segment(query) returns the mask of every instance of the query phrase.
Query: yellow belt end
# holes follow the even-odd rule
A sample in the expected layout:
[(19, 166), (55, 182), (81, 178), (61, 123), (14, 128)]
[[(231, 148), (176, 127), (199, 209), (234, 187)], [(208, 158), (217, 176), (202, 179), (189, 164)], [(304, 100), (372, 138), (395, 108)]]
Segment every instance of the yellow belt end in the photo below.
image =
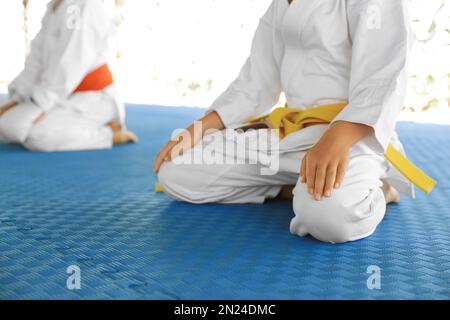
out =
[(426, 193), (430, 193), (435, 186), (437, 182), (433, 179), (427, 175), (406, 158), (406, 157), (393, 147), (390, 144), (385, 155), (388, 160), (410, 181), (420, 189)]
[(158, 182), (159, 183), (155, 183), (154, 189), (156, 193), (160, 193), (164, 192), (164, 191), (161, 184)]
[(432, 179), (433, 178), (428, 177), (427, 181), (423, 183), (423, 185), (422, 186), (418, 186), (420, 189), (426, 193), (431, 193), (432, 189), (433, 190), (437, 183), (436, 180)]

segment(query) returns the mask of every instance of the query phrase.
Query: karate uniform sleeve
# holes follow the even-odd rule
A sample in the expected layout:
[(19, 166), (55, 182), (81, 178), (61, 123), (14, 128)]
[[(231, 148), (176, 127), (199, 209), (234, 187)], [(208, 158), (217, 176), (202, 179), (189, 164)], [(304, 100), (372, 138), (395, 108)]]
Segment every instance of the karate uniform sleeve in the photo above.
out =
[(351, 75), (349, 93), (349, 104), (338, 116), (333, 122), (344, 121), (368, 125), (374, 129), (374, 137), (370, 137), (371, 146), (376, 152), (384, 153), (395, 130), (396, 119), (402, 109), (406, 92), (408, 74), (407, 69), (410, 49), (412, 41), (408, 15), (405, 1), (401, 0), (375, 1), (367, 0), (347, 0), (347, 11), (352, 48)]
[(8, 88), (9, 95), (10, 99), (14, 100), (20, 103), (22, 103), (30, 99), (33, 90), (33, 86), (38, 82), (40, 71), (41, 73), (42, 61), (42, 48), (44, 40), (44, 33), (42, 28), (33, 40), (31, 44), (30, 52), (26, 59), (25, 64), (24, 70), (12, 81)]
[(69, 97), (87, 74), (95, 68), (95, 63), (102, 47), (99, 42), (104, 41), (105, 29), (110, 27), (104, 13), (104, 8), (99, 0), (92, 0), (88, 1), (77, 1), (72, 5), (74, 10), (66, 9), (66, 18), (62, 27), (58, 42), (53, 51), (39, 82), (32, 92), (32, 99), (42, 110), (46, 112), (52, 109), (55, 105), (57, 101), (65, 99)]
[(261, 19), (253, 39), (250, 56), (242, 68), (237, 78), (213, 103), (208, 111), (216, 111), (219, 115), (226, 128), (235, 127), (241, 124), (247, 118), (267, 111), (277, 103), (281, 92), (280, 73), (274, 55), (274, 47), (273, 43), (274, 31), (274, 2)]

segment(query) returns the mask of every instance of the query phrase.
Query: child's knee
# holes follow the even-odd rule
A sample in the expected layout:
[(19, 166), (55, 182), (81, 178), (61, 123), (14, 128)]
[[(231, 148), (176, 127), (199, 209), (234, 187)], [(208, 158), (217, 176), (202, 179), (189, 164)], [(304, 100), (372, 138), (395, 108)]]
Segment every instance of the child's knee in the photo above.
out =
[(10, 138), (9, 140), (9, 134), (7, 133), (5, 128), (0, 117), (0, 143), (10, 143), (12, 142)]
[(293, 204), (295, 215), (291, 222), (290, 229), (292, 233), (300, 236), (304, 236), (310, 234), (315, 238), (323, 242), (340, 243), (357, 240), (370, 235), (374, 230), (384, 215), (385, 206), (379, 203), (382, 199), (353, 199), (349, 202), (349, 197), (355, 196), (347, 194), (345, 190), (335, 190), (330, 198), (324, 198), (319, 201), (314, 200), (308, 192), (306, 186), (302, 184), (297, 186), (294, 191), (294, 200)]
[(164, 189), (164, 190), (168, 190), (183, 183), (182, 179), (178, 179), (178, 174), (176, 166), (174, 166), (171, 162), (167, 162), (162, 164), (158, 173), (158, 178), (159, 182)]
[(4, 142), (15, 143), (19, 143), (23, 142), (23, 140), (26, 134), (26, 131), (22, 129), (22, 127), (17, 125), (8, 118), (7, 119), (6, 115), (0, 118), (0, 139)]
[(23, 143), (26, 139), (30, 131), (34, 124), (35, 119), (42, 113), (41, 109), (31, 103), (24, 103), (16, 106), (4, 114), (0, 118), (0, 134), (3, 138), (5, 140), (12, 143)]
[(32, 151), (43, 152), (51, 152), (56, 150), (59, 140), (64, 132), (59, 132), (46, 125), (43, 123), (38, 122), (30, 131), (23, 145), (28, 149)]
[(176, 200), (182, 201), (193, 202), (197, 202), (198, 187), (194, 186), (195, 177), (186, 167), (181, 165), (177, 165), (172, 162), (167, 162), (162, 164), (158, 173), (158, 179), (165, 193)]

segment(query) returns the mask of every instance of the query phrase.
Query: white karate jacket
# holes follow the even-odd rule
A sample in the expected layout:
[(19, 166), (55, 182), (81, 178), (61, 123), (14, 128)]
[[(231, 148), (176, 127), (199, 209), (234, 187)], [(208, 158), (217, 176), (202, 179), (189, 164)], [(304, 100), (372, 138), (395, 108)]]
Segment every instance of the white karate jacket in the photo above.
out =
[(273, 0), (272, 4), (261, 20), (254, 37), (250, 56), (236, 79), (229, 87), (212, 105), (210, 109), (218, 112), (226, 127), (238, 127), (246, 118), (269, 112), (279, 98), (281, 91), (285, 92), (289, 107), (303, 109), (329, 103), (348, 101), (348, 106), (334, 121), (342, 120), (363, 124), (373, 127), (375, 135), (370, 144), (375, 152), (383, 153), (394, 135), (396, 119), (402, 108), (406, 89), (408, 61), (412, 40), (405, 0), (294, 0), (290, 6), (287, 0)]
[[(40, 107), (43, 111), (48, 112), (58, 104), (69, 103), (73, 92), (88, 73), (107, 62), (108, 40), (114, 30), (114, 26), (111, 19), (107, 16), (102, 0), (64, 0), (54, 12), (52, 8), (53, 0), (47, 6), (47, 11), (42, 21), (42, 28), (32, 42), (30, 53), (26, 60), (25, 68), (9, 86), (9, 94), (11, 98), (19, 102), (32, 101)], [(116, 101), (119, 114), (122, 120), (124, 115), (123, 105), (117, 97), (114, 84), (103, 90)]]

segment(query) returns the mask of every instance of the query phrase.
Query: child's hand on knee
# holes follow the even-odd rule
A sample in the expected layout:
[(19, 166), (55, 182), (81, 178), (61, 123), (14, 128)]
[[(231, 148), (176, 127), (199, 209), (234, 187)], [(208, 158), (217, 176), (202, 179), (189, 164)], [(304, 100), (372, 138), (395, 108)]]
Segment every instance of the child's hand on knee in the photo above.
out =
[(168, 142), (158, 154), (154, 163), (154, 172), (158, 173), (162, 164), (182, 154), (195, 146), (198, 142), (202, 140), (203, 136), (207, 131), (215, 129), (221, 131), (224, 127), (223, 123), (218, 113), (214, 111), (207, 114), (202, 118), (192, 124), (174, 139)]
[(338, 143), (336, 143), (335, 139), (321, 139), (315, 146), (308, 151), (302, 161), (300, 175), (302, 183), (306, 183), (308, 191), (314, 198), (316, 200), (321, 200), (323, 196), (330, 197), (331, 193), (334, 188), (339, 188), (342, 183), (349, 160), (349, 150)]
[(170, 140), (160, 151), (155, 160), (154, 165), (154, 172), (158, 173), (162, 164), (169, 161), (177, 156), (178, 156), (185, 152), (191, 148), (198, 142), (194, 140), (194, 135), (193, 130), (189, 129), (192, 127), (190, 127), (185, 130), (173, 140)]
[(7, 101), (5, 104), (1, 105), (0, 106), (0, 117), (7, 112), (17, 105), (17, 102), (13, 100), (9, 100), (11, 101)]
[(324, 197), (330, 197), (333, 189), (339, 188), (342, 184), (349, 161), (349, 151), (351, 146), (363, 138), (373, 133), (373, 129), (369, 126), (342, 121), (338, 121), (325, 132), (321, 138), (306, 154), (301, 163), (300, 178), (302, 183), (306, 183), (308, 191), (316, 200), (320, 200)]

